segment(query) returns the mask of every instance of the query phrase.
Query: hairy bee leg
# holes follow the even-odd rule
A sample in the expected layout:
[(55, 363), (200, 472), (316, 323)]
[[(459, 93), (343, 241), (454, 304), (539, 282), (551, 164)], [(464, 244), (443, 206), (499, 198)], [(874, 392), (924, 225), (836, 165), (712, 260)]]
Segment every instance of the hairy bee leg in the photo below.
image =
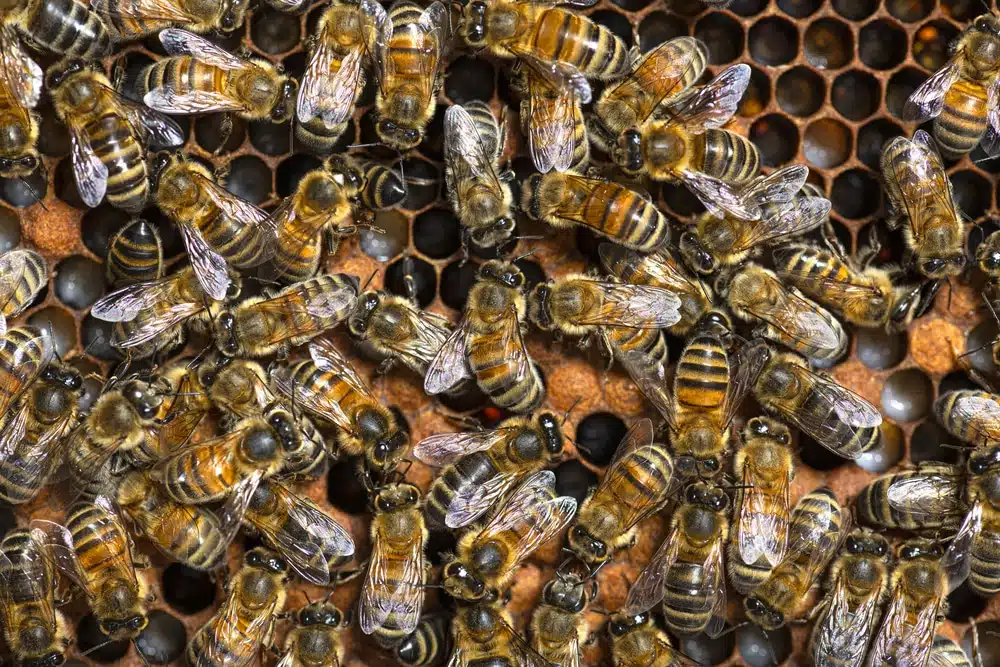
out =
[(231, 113), (227, 112), (223, 116), (220, 129), (220, 141), (218, 146), (213, 153), (213, 155), (217, 156), (224, 152), (227, 144), (232, 134), (233, 128), (233, 118)]
[(861, 270), (866, 270), (877, 257), (882, 248), (882, 244), (878, 237), (876, 227), (872, 226), (869, 230), (867, 245), (859, 249), (857, 255), (857, 263)]
[(376, 368), (375, 373), (381, 375), (385, 375), (389, 373), (396, 364), (397, 358), (394, 356), (390, 356), (383, 360)]
[(112, 79), (111, 79), (113, 87), (116, 91), (121, 92), (121, 86), (124, 80), (126, 72), (126, 66), (128, 55), (125, 54), (116, 61), (112, 73)]

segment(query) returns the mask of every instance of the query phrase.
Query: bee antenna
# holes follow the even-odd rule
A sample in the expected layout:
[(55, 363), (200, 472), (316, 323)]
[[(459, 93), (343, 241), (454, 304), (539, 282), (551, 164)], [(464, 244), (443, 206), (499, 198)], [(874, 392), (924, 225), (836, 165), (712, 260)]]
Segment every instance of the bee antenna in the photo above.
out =
[(521, 255), (511, 260), (511, 263), (515, 263), (520, 260), (528, 257), (532, 255), (537, 252), (538, 248), (534, 248), (528, 252)]
[(565, 424), (570, 414), (577, 406), (582, 400), (582, 396), (578, 396), (571, 406), (567, 409), (563, 416), (562, 420), (561, 425)]
[(23, 177), (19, 176), (18, 179), (24, 186), (29, 192), (34, 200), (47, 212), (49, 212), (49, 210), (45, 205), (29, 182)]
[(373, 272), (361, 288), (362, 292), (366, 290), (368, 286), (374, 279), (381, 269), (375, 269)]
[(312, 601), (305, 590), (301, 589), (299, 589), (299, 591), (305, 599), (308, 605), (312, 605), (313, 603)]

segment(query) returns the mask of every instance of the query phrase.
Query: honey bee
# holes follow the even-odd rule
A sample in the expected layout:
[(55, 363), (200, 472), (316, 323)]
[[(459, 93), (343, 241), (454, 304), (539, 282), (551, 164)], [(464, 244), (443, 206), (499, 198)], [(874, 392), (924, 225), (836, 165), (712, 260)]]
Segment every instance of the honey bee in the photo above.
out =
[(559, 573), (542, 588), (541, 602), (534, 612), (531, 621), (532, 648), (549, 663), (569, 667), (579, 667), (581, 663), (581, 650), (590, 633), (584, 612), (591, 601), (597, 598), (597, 580), (592, 580), (589, 587), (585, 580), (574, 572)]
[(581, 105), (590, 103), (592, 96), (590, 85), (578, 70), (558, 63), (540, 61), (529, 58), (522, 61), (524, 69), (517, 84), (521, 95), (520, 114), (523, 132), (528, 137), (528, 149), (536, 169), (542, 173), (571, 170), (579, 172), (585, 168), (590, 156), (588, 132)]
[(481, 529), (469, 531), (459, 539), (455, 555), (445, 565), (442, 574), (442, 583), (446, 592), (454, 598), (470, 601), (496, 601), (505, 592), (513, 580), (522, 561), (569, 524), (577, 508), (576, 500), (568, 496), (556, 496), (554, 489), (555, 474), (547, 470), (534, 473), (521, 482), (495, 511)]
[(72, 641), (72, 630), (65, 616), (56, 608), (54, 597), (57, 573), (51, 562), (42, 555), (42, 547), (33, 539), (29, 529), (15, 528), (6, 533), (0, 545), (0, 607), (6, 644), (15, 661), (23, 665), (62, 665)]
[(960, 467), (934, 462), (921, 462), (916, 468), (880, 476), (862, 489), (855, 499), (856, 514), (864, 523), (875, 526), (913, 530), (958, 529), (964, 514), (963, 482), (964, 478)]
[(895, 215), (889, 219), (890, 230), (896, 228), (904, 222), (903, 232), (906, 245), (919, 272), (929, 279), (947, 278), (961, 273), (966, 265), (965, 242), (966, 224), (954, 200), (953, 189), (932, 139), (925, 131), (918, 130), (911, 140), (899, 136), (891, 140), (883, 147), (880, 163), (885, 183), (885, 191)]
[(149, 171), (145, 159), (146, 147), (151, 144), (167, 147), (179, 146), (184, 140), (184, 134), (175, 122), (158, 113), (126, 99), (115, 92), (106, 76), (98, 71), (88, 70), (82, 60), (62, 61), (49, 71), (47, 83), (57, 117), (68, 127), (71, 143), (71, 162), (78, 191), (83, 202), (91, 208), (96, 207), (106, 196), (109, 203), (130, 213), (136, 214), (145, 206), (149, 192)]
[(683, 265), (666, 247), (647, 256), (611, 243), (600, 243), (599, 250), (602, 264), (610, 274), (627, 283), (660, 287), (674, 292), (680, 299), (681, 320), (666, 329), (676, 336), (686, 336), (713, 307), (712, 289), (696, 276), (691, 275)]
[(879, 410), (860, 396), (840, 385), (834, 380), (810, 370), (803, 358), (791, 353), (776, 353), (772, 351), (753, 388), (754, 397), (766, 409), (773, 412), (837, 455), (853, 459), (878, 446), (881, 438), (880, 429), (882, 418)]
[(427, 124), (434, 115), (438, 90), (442, 84), (445, 58), (450, 48), (452, 37), (451, 13), (443, 2), (432, 2), (426, 9), (406, 0), (397, 0), (389, 10), (389, 27), (375, 35), (373, 60), (379, 85), (376, 96), (376, 132), (380, 140), (390, 147), (399, 150), (413, 149), (422, 141)]
[(849, 343), (849, 339), (840, 322), (821, 306), (804, 296), (795, 287), (786, 287), (774, 272), (752, 263), (744, 266), (732, 278), (728, 286), (727, 303), (735, 315), (741, 319), (759, 325), (755, 333), (764, 338), (786, 346), (812, 359), (831, 361), (838, 359), (844, 354)]
[(968, 473), (966, 489), (966, 499), (969, 509), (965, 519), (955, 538), (955, 543), (963, 543), (967, 540), (972, 540), (969, 548), (968, 577), (969, 588), (978, 595), (988, 598), (1000, 590), (1000, 550), (997, 546), (998, 540), (997, 515), (1000, 499), (997, 495), (998, 482), (1000, 478), (1000, 445), (994, 445), (987, 448), (981, 448), (970, 454), (967, 465)]
[(435, 613), (422, 616), (415, 631), (401, 641), (395, 650), (396, 659), (402, 664), (411, 667), (441, 667), (451, 655), (453, 648), (453, 637), (451, 629), (451, 615), (444, 613)]
[(827, 220), (831, 205), (827, 199), (820, 197), (797, 197), (808, 173), (808, 168), (801, 165), (792, 165), (776, 171), (765, 177), (757, 177), (744, 187), (743, 196), (756, 202), (762, 212), (759, 220), (746, 220), (730, 215), (719, 217), (706, 213), (698, 217), (691, 229), (681, 235), (679, 245), (681, 253), (692, 269), (704, 275), (741, 264), (749, 257), (758, 255), (764, 245), (775, 245), (793, 237), (815, 229)]
[(978, 647), (978, 635), (976, 634), (973, 639), (972, 657), (966, 654), (963, 648), (953, 640), (941, 635), (936, 635), (932, 647), (932, 651), (928, 663), (936, 667), (984, 667)]
[(866, 651), (876, 630), (882, 606), (888, 597), (890, 573), (890, 546), (885, 538), (867, 529), (855, 529), (847, 537), (843, 550), (831, 566), (826, 595), (820, 605), (820, 611), (810, 637), (810, 652), (816, 667), (846, 667), (863, 664)]
[(312, 603), (295, 613), (296, 626), (286, 636), (284, 646), (284, 656), (275, 667), (335, 667), (341, 664), (344, 656), (340, 635), (349, 627), (350, 618), (342, 613), (335, 605), (328, 603)]
[(445, 112), (444, 131), (447, 193), (451, 206), (476, 245), (494, 248), (510, 238), (515, 226), (511, 211), (512, 197), (509, 184), (497, 174), (498, 163), (504, 149), (506, 123), (498, 124), (488, 106), (481, 101), (472, 101), (463, 106), (453, 105)]
[(976, 247), (975, 258), (980, 271), (985, 274), (990, 284), (994, 288), (1000, 284), (1000, 233), (994, 232), (984, 238), (982, 242)]
[(742, 444), (734, 458), (733, 469), (740, 487), (737, 491), (734, 506), (734, 528), (728, 550), (728, 570), (733, 587), (740, 593), (746, 595), (767, 578), (773, 568), (784, 558), (787, 548), (789, 518), (791, 509), (790, 496), (790, 483), (794, 475), (794, 464), (790, 449), (791, 435), (786, 425), (766, 417), (756, 417), (749, 420), (740, 434)]
[(938, 422), (953, 436), (972, 445), (981, 446), (1000, 440), (1000, 396), (989, 392), (978, 390), (957, 390), (944, 393), (936, 399), (933, 409)]
[(615, 552), (634, 543), (637, 523), (659, 510), (667, 501), (672, 490), (671, 479), (674, 469), (673, 461), (663, 445), (653, 444), (653, 427), (650, 419), (641, 419), (633, 424), (622, 440), (598, 487), (585, 499), (568, 534), (569, 547), (578, 558), (589, 566), (592, 571), (610, 561)]
[(228, 298), (227, 291), (233, 283), (229, 268), (244, 269), (257, 266), (271, 259), (274, 254), (276, 231), (268, 215), (255, 206), (232, 194), (218, 183), (206, 167), (177, 153), (158, 155), (152, 168), (151, 181), (157, 206), (179, 227), (192, 266), (205, 294), (216, 301)]
[(537, 408), (544, 397), (544, 385), (522, 339), (521, 324), (526, 314), (526, 302), (523, 292), (525, 277), (514, 263), (490, 261), (479, 266), (476, 282), (470, 291), (463, 318), (433, 359), (425, 376), (424, 389), (427, 394), (433, 395), (449, 390), (463, 380), (474, 378), (482, 391), (490, 397), (496, 405), (514, 412), (525, 413)]
[(684, 36), (672, 39), (664, 42), (644, 55), (632, 65), (630, 74), (616, 85), (607, 87), (594, 106), (596, 120), (590, 123), (589, 131), (598, 146), (606, 153), (611, 153), (619, 138), (627, 129), (640, 127), (666, 102), (676, 98), (696, 82), (703, 74), (709, 59), (708, 46), (698, 38)]
[(243, 564), (229, 584), (227, 597), (218, 611), (195, 635), (188, 644), (186, 656), (191, 667), (246, 667), (258, 659), (261, 649), (270, 644), (275, 623), (286, 602), (288, 570), (286, 563), (274, 553), (262, 548), (255, 548), (245, 554)]
[(789, 620), (799, 617), (808, 607), (808, 592), (818, 581), (826, 566), (836, 553), (847, 533), (850, 515), (844, 512), (830, 488), (822, 487), (807, 494), (799, 501), (792, 513), (786, 555), (773, 569), (767, 579), (756, 587), (744, 601), (744, 607), (749, 620), (765, 630), (779, 629)]
[(301, 406), (320, 419), (337, 427), (337, 442), (339, 450), (349, 455), (364, 455), (368, 471), (390, 472), (407, 453), (409, 448), (409, 434), (398, 422), (394, 413), (377, 399), (346, 358), (328, 340), (321, 338), (309, 344), (310, 360), (300, 362), (293, 366), (278, 367), (270, 374), (275, 387), (296, 406)]
[(116, 41), (131, 41), (138, 40), (167, 28), (176, 27), (198, 33), (215, 31), (229, 33), (242, 26), (249, 3), (245, 0), (221, 0), (217, 2), (201, 2), (197, 0), (140, 0), (133, 2), (118, 0), (90, 0), (90, 4), (99, 15)]
[(634, 614), (616, 613), (609, 618), (608, 629), (611, 640), (611, 658), (614, 667), (697, 667), (699, 663), (686, 656), (673, 646), (667, 633), (657, 627), (651, 614), (647, 613)]
[(711, 637), (719, 637), (725, 625), (726, 605), (724, 554), (729, 527), (728, 522), (729, 499), (723, 490), (698, 482), (687, 487), (684, 500), (674, 511), (666, 538), (629, 590), (626, 606), (627, 612), (633, 614), (647, 611), (662, 600), (664, 617), (668, 629), (680, 634), (694, 634), (704, 631)]
[(60, 56), (94, 61), (110, 54), (111, 40), (108, 31), (99, 14), (86, 3), (75, 0), (57, 0), (53, 3), (46, 0), (13, 0), (4, 6), (0, 19), (6, 27), (15, 29), (34, 44)]
[(321, 154), (330, 154), (346, 128), (365, 83), (363, 61), (365, 54), (373, 52), (377, 42), (388, 43), (391, 37), (392, 25), (383, 7), (372, 0), (364, 0), (354, 3), (338, 0), (327, 7), (317, 23), (314, 41), (306, 69), (301, 79), (297, 100), (295, 132), (300, 141)]
[(48, 332), (31, 326), (9, 328), (4, 335), (0, 337), (0, 423), (4, 423), (7, 419), (8, 410), (17, 405), (19, 400), (48, 365), (55, 353), (54, 342)]
[(709, 213), (722, 218), (727, 214), (743, 219), (755, 220), (761, 217), (760, 206), (754, 198), (746, 196), (742, 189), (759, 171), (760, 157), (756, 147), (747, 139), (733, 132), (719, 129), (731, 119), (750, 80), (750, 67), (744, 64), (730, 66), (705, 86), (685, 93), (671, 105), (666, 119), (650, 119), (641, 126), (627, 129), (618, 138), (611, 151), (614, 162), (627, 173), (634, 175), (645, 174), (657, 181), (681, 182), (697, 196)]
[(232, 357), (261, 357), (277, 353), (284, 354), (293, 347), (303, 344), (347, 319), (356, 306), (359, 282), (356, 277), (346, 274), (321, 274), (311, 279), (291, 285), (273, 293), (266, 291), (263, 296), (247, 299), (233, 308), (223, 310), (213, 322), (213, 331), (216, 348), (223, 354)]
[(92, 502), (78, 503), (69, 509), (65, 526), (49, 521), (34, 519), (30, 523), (33, 539), (43, 545), (43, 556), (50, 558), (54, 567), (83, 590), (101, 631), (112, 640), (135, 640), (148, 624), (146, 604), (150, 592), (144, 577), (137, 573), (131, 539), (110, 500), (105, 497), (98, 497)]
[(375, 493), (373, 504), (374, 515), (371, 526), (372, 551), (359, 602), (359, 619), (363, 634), (372, 635), (381, 647), (393, 647), (417, 628), (423, 604), (426, 572), (424, 550), (428, 536), (420, 506), (420, 491), (416, 486), (403, 483), (384, 486)]
[(35, 299), (48, 282), (47, 262), (36, 252), (26, 249), (15, 249), (0, 255), (0, 337), (7, 333), (7, 320), (16, 317), (32, 304)]
[(428, 465), (443, 469), (435, 478), (427, 492), (425, 515), (431, 525), (454, 529), (470, 524), (494, 506), (511, 487), (528, 475), (540, 470), (562, 455), (564, 444), (560, 425), (555, 415), (549, 412), (541, 412), (532, 417), (514, 417), (504, 420), (496, 429), (432, 435), (416, 444), (413, 451), (414, 457)]
[(168, 363), (156, 376), (156, 382), (162, 389), (161, 393), (164, 398), (156, 416), (161, 422), (160, 436), (164, 451), (168, 452), (173, 451), (188, 443), (190, 439), (213, 407), (213, 403), (204, 384), (200, 378), (209, 374), (203, 370), (203, 365), (193, 366), (194, 358), (178, 358)]
[(163, 277), (163, 251), (161, 239), (157, 227), (143, 219), (137, 219), (130, 222), (113, 235), (109, 241), (106, 263), (106, 275), (109, 282), (119, 287), (135, 283), (156, 281)]
[(456, 615), (453, 623), (454, 641), (455, 647), (449, 663), (449, 667), (469, 667), (482, 664), (505, 664), (520, 665), (524, 667), (546, 667), (550, 664), (541, 656), (512, 628), (509, 614), (496, 604), (490, 603), (478, 603), (461, 607)]
[(34, 172), (41, 163), (36, 145), (39, 132), (39, 117), (33, 112), (42, 94), (43, 72), (26, 52), (13, 28), (6, 25), (0, 25), (0, 89), (0, 155), (0, 177), (7, 178), (23, 177)]
[(522, 209), (529, 218), (545, 222), (558, 229), (581, 225), (625, 247), (647, 253), (655, 251), (670, 240), (670, 227), (667, 217), (660, 212), (648, 197), (619, 183), (601, 178), (590, 178), (571, 172), (550, 172), (546, 174), (533, 174), (523, 184)]

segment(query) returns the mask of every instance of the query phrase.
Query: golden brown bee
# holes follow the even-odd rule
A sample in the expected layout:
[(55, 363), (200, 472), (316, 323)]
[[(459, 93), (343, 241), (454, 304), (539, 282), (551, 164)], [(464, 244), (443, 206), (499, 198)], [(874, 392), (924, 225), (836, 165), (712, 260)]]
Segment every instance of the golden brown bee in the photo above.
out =
[(670, 226), (667, 217), (658, 210), (649, 197), (616, 182), (600, 178), (590, 178), (571, 172), (550, 172), (546, 174), (533, 174), (523, 184), (521, 208), (531, 219), (545, 222), (556, 228), (567, 228), (578, 224), (621, 245), (642, 252), (653, 252), (670, 240)]
[(492, 603), (478, 603), (460, 607), (453, 622), (454, 650), (449, 663), (449, 667), (471, 667), (475, 665), (520, 665), (524, 667), (546, 667), (550, 664), (534, 651), (528, 644), (511, 626), (511, 617), (500, 606)]
[(912, 530), (958, 529), (964, 515), (963, 472), (958, 466), (932, 462), (921, 462), (914, 470), (906, 470), (881, 476), (872, 481), (859, 492), (855, 500), (856, 515), (865, 523), (874, 526)]
[(51, 561), (42, 555), (43, 546), (36, 543), (28, 529), (16, 528), (6, 533), (0, 545), (0, 607), (6, 644), (15, 661), (23, 665), (64, 665), (67, 650), (72, 643), (72, 630), (66, 618), (55, 606), (54, 591), (58, 574)]
[(880, 164), (885, 183), (885, 191), (895, 215), (889, 221), (891, 230), (905, 223), (903, 232), (906, 245), (919, 272), (930, 279), (944, 278), (960, 274), (966, 265), (965, 243), (966, 227), (962, 214), (955, 203), (952, 186), (933, 141), (925, 131), (918, 130), (911, 140), (904, 137), (897, 137), (887, 142), (882, 151)]
[(668, 628), (677, 634), (696, 634), (703, 631), (711, 637), (719, 637), (725, 625), (726, 605), (724, 554), (729, 525), (728, 519), (729, 499), (723, 490), (700, 482), (687, 486), (684, 499), (674, 511), (666, 538), (629, 590), (626, 606), (627, 612), (634, 614), (647, 611), (662, 600), (664, 618)]
[(348, 318), (356, 305), (359, 282), (355, 276), (344, 274), (321, 274), (314, 278), (291, 285), (273, 293), (266, 291), (263, 296), (248, 299), (232, 308), (224, 310), (213, 320), (213, 334), (216, 347), (222, 354), (233, 357), (261, 357), (277, 353), (284, 354), (291, 348), (307, 342)]
[(1000, 558), (998, 518), (1000, 514), (1000, 446), (995, 445), (976, 450), (969, 456), (966, 495), (969, 511), (954, 541), (958, 543), (971, 539), (969, 550), (969, 587), (974, 593), (987, 598), (1000, 590)]
[(463, 318), (432, 361), (425, 378), (424, 387), (426, 393), (433, 395), (449, 390), (464, 380), (474, 378), (482, 391), (492, 399), (496, 405), (514, 412), (523, 413), (536, 409), (544, 397), (544, 385), (522, 339), (521, 327), (527, 308), (523, 290), (525, 278), (516, 264), (490, 260), (479, 267), (476, 282), (470, 291)]
[(411, 484), (390, 484), (376, 491), (372, 504), (374, 515), (371, 525), (372, 550), (359, 602), (359, 620), (363, 633), (374, 636), (375, 641), (382, 647), (394, 646), (415, 630), (418, 624), (424, 599), (424, 585), (426, 574), (424, 550), (428, 536), (420, 506), (420, 490)]
[(34, 519), (30, 524), (33, 538), (43, 546), (42, 554), (51, 559), (54, 567), (83, 590), (101, 631), (112, 640), (135, 640), (148, 624), (146, 605), (150, 592), (144, 577), (137, 573), (131, 539), (110, 500), (105, 497), (97, 497), (94, 502), (78, 503), (69, 509), (65, 526), (49, 521)]
[(380, 140), (390, 147), (400, 150), (413, 149), (422, 141), (427, 124), (434, 115), (438, 91), (443, 82), (443, 69), (452, 38), (452, 24), (450, 10), (443, 2), (434, 1), (426, 9), (408, 0), (397, 0), (389, 10), (390, 28), (375, 33), (373, 55), (377, 79), (379, 83), (376, 98), (376, 132)]
[(866, 651), (874, 635), (883, 605), (888, 597), (890, 574), (890, 546), (885, 538), (867, 529), (856, 529), (847, 536), (843, 550), (831, 566), (825, 597), (820, 604), (818, 616), (810, 637), (810, 652), (816, 667), (849, 667), (863, 664)]
[(192, 667), (246, 667), (258, 659), (262, 649), (270, 645), (275, 623), (286, 602), (288, 570), (286, 563), (274, 553), (262, 548), (255, 548), (245, 554), (242, 566), (229, 583), (227, 597), (213, 617), (201, 628), (189, 642), (186, 653), (188, 664)]
[(12, 0), (3, 6), (0, 20), (4, 25), (14, 29), (31, 40), (33, 44), (64, 57), (91, 60), (102, 58), (110, 53), (110, 36), (98, 12), (90, 7), (88, 3), (77, 0)]
[(584, 501), (568, 535), (569, 546), (576, 556), (593, 570), (609, 561), (615, 552), (634, 543), (637, 524), (663, 507), (669, 497), (674, 466), (665, 446), (653, 443), (653, 428), (650, 419), (641, 419), (632, 425), (620, 444), (599, 485)]
[(442, 584), (449, 595), (458, 599), (472, 601), (484, 600), (491, 601), (498, 600), (511, 584), (522, 561), (569, 524), (576, 510), (576, 500), (567, 496), (556, 496), (554, 489), (555, 474), (547, 470), (534, 473), (519, 484), (489, 518), (482, 528), (470, 531), (461, 537), (456, 548), (456, 554), (445, 565), (442, 574)]
[(544, 585), (541, 596), (541, 602), (532, 615), (531, 622), (532, 648), (549, 663), (569, 667), (579, 667), (581, 660), (581, 651), (590, 633), (585, 614), (588, 604), (596, 599), (598, 592), (596, 579), (589, 584), (576, 573), (559, 573)]
[(213, 405), (205, 386), (201, 382), (200, 378), (204, 373), (200, 364), (196, 368), (193, 364), (194, 359), (183, 357), (171, 361), (157, 373), (155, 382), (161, 390), (164, 399), (160, 405), (156, 417), (160, 422), (160, 438), (165, 452), (173, 451), (187, 443), (208, 415)]
[(328, 340), (321, 338), (308, 345), (311, 359), (292, 366), (280, 366), (270, 374), (275, 387), (295, 405), (303, 408), (321, 420), (337, 427), (338, 450), (352, 456), (364, 455), (368, 472), (384, 473), (392, 471), (409, 450), (409, 433), (401, 426), (394, 413), (377, 399), (346, 358)]
[(394, 651), (396, 658), (400, 663), (409, 667), (442, 667), (450, 657), (453, 649), (453, 635), (451, 629), (451, 615), (446, 613), (423, 614), (415, 631), (401, 641)]
[(934, 135), (944, 154), (949, 160), (957, 160), (981, 143), (984, 151), (991, 157), (1000, 152), (997, 113), (1000, 109), (996, 96), (997, 76), (1000, 72), (1000, 17), (988, 11), (974, 20), (952, 44), (950, 60), (911, 94), (903, 110), (903, 119), (921, 122), (934, 118)]
[(666, 330), (675, 335), (684, 337), (713, 307), (712, 289), (699, 278), (690, 274), (684, 265), (665, 247), (647, 256), (610, 243), (600, 243), (599, 250), (602, 264), (610, 274), (627, 283), (660, 287), (674, 292), (681, 300), (680, 311), (681, 319)]
[(527, 136), (529, 153), (537, 170), (543, 174), (554, 169), (558, 171), (582, 171), (588, 163), (590, 154), (588, 132), (581, 105), (590, 103), (592, 96), (590, 85), (578, 70), (552, 62), (544, 62), (528, 58), (521, 61), (525, 67), (514, 83), (521, 96), (520, 113), (523, 133)]
[(113, 235), (109, 241), (106, 263), (106, 275), (109, 282), (119, 287), (140, 282), (156, 281), (163, 277), (164, 268), (162, 243), (157, 227), (143, 219), (137, 219), (130, 222)]
[(0, 177), (7, 178), (23, 177), (34, 172), (41, 163), (36, 145), (39, 132), (39, 118), (33, 111), (40, 98), (43, 80), (43, 72), (24, 50), (13, 27), (0, 24), (0, 52), (3, 56), (0, 60)]
[(928, 664), (938, 667), (984, 667), (978, 646), (978, 634), (973, 634), (973, 640), (972, 657), (966, 654), (965, 650), (953, 640), (942, 635), (936, 635), (933, 642), (931, 655)]
[(472, 523), (495, 505), (517, 482), (547, 466), (562, 455), (564, 444), (558, 417), (549, 412), (541, 412), (532, 417), (514, 417), (504, 420), (496, 429), (432, 435), (416, 444), (413, 451), (414, 457), (428, 465), (443, 469), (435, 478), (427, 492), (425, 514), (432, 527), (456, 529)]
[(47, 262), (37, 253), (27, 249), (15, 249), (0, 255), (0, 337), (7, 332), (7, 320), (17, 316), (32, 304), (35, 299), (48, 282)]
[(818, 581), (826, 566), (836, 553), (848, 530), (849, 515), (844, 512), (832, 491), (823, 486), (801, 497), (792, 514), (786, 555), (773, 569), (767, 579), (756, 587), (744, 601), (744, 607), (750, 621), (766, 630), (774, 630), (783, 626), (787, 621), (798, 617), (808, 609), (808, 592)]
[(972, 445), (979, 446), (1000, 440), (1000, 396), (989, 392), (978, 390), (957, 390), (944, 393), (936, 399), (933, 409), (938, 422), (953, 436)]
[(470, 101), (465, 106), (457, 105), (449, 107), (445, 114), (444, 131), (447, 194), (452, 208), (476, 245), (484, 247), (496, 247), (509, 239), (516, 225), (511, 213), (512, 197), (509, 184), (498, 175), (498, 163), (503, 152), (506, 133), (506, 122), (498, 124), (488, 105), (480, 101)]
[(68, 127), (71, 143), (71, 162), (79, 195), (86, 206), (95, 207), (107, 196), (109, 203), (130, 213), (137, 213), (145, 206), (149, 192), (149, 170), (145, 158), (147, 145), (154, 144), (164, 147), (180, 146), (185, 138), (179, 126), (167, 117), (120, 96), (103, 73), (87, 69), (83, 60), (61, 61), (49, 71), (47, 83), (57, 117)]
[(611, 640), (611, 660), (613, 667), (696, 667), (700, 664), (686, 656), (673, 646), (667, 633), (657, 627), (651, 614), (647, 613), (633, 614), (616, 613), (609, 618), (608, 629)]
[(811, 371), (803, 358), (792, 353), (777, 353), (772, 351), (753, 388), (755, 398), (766, 409), (775, 413), (839, 456), (854, 459), (877, 446), (880, 441), (881, 412), (864, 399), (826, 376)]
[(284, 644), (284, 656), (276, 667), (338, 667), (345, 658), (340, 637), (341, 633), (349, 626), (350, 618), (346, 616), (335, 606), (329, 603), (312, 603), (295, 613), (295, 627), (287, 634)]
[(100, 16), (116, 41), (134, 41), (168, 28), (177, 27), (193, 32), (204, 33), (215, 31), (229, 33), (242, 26), (249, 3), (245, 0), (219, 0), (215, 1), (195, 0), (91, 0), (91, 6)]
[(32, 326), (10, 328), (0, 339), (0, 424), (7, 419), (8, 410), (16, 405), (21, 396), (29, 389), (39, 375), (54, 357), (55, 351), (54, 342), (48, 332)]
[(733, 468), (736, 479), (739, 484), (734, 504), (732, 537), (728, 549), (728, 570), (733, 587), (744, 596), (768, 577), (771, 571), (786, 555), (790, 512), (790, 483), (794, 475), (794, 465), (791, 450), (791, 434), (786, 426), (767, 417), (756, 417), (749, 420), (740, 434), (742, 445), (734, 457)]
[(804, 296), (795, 287), (786, 287), (779, 279), (775, 273), (756, 264), (750, 263), (741, 268), (730, 280), (728, 286), (727, 303), (737, 317), (758, 326), (755, 334), (788, 347), (811, 359), (833, 361), (843, 356), (849, 343), (849, 339), (840, 322), (821, 306)]

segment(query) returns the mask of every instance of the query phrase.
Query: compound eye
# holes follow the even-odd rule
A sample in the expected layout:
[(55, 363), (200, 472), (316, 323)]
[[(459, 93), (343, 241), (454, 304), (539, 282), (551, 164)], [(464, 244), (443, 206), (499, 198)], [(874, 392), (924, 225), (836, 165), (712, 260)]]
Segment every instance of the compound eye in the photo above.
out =
[(717, 458), (713, 457), (707, 459), (703, 461), (703, 466), (708, 470), (713, 472), (719, 470), (719, 462)]

